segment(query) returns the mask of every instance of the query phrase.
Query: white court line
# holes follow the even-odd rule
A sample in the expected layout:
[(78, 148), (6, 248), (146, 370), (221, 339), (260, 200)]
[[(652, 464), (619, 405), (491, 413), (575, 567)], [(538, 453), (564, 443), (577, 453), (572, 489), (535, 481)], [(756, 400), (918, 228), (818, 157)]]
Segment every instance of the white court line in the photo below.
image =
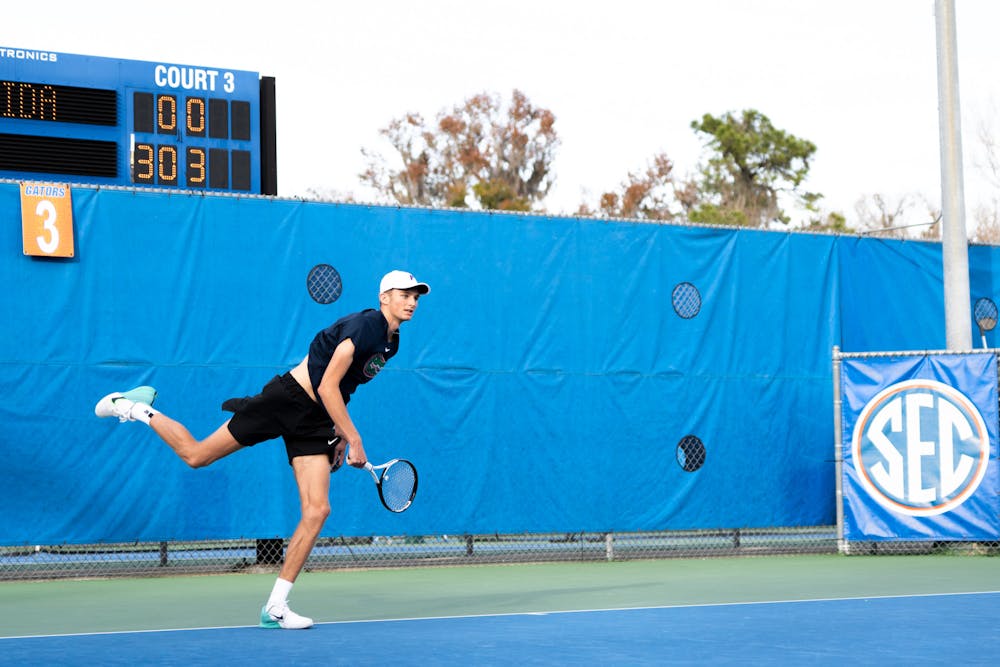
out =
[[(475, 614), (443, 616), (407, 617), (400, 618), (347, 620), (314, 623), (318, 626), (375, 623), (388, 623), (439, 620), (453, 620), (497, 617), (532, 616), (543, 616), (563, 614), (578, 614), (670, 609), (732, 607), (740, 607), (758, 605), (774, 605), (824, 602), (902, 599), (981, 595), (1000, 595), (1000, 590), (870, 596), (859, 596), (836, 598), (817, 598), (736, 602), (659, 605), (635, 607), (605, 608)], [(210, 626), (202, 627), (112, 631), (32, 635), (0, 637), (0, 641), (15, 639), (30, 639), (134, 634), (141, 634), (258, 628), (258, 625), (239, 625), (237, 626)]]
[(758, 605), (771, 605), (845, 601), (856, 601), (888, 599), (928, 598), (949, 596), (994, 595), (1000, 594), (1000, 589), (991, 591), (980, 591), (949, 593), (910, 594), (873, 596), (861, 596), (837, 598), (826, 598), (708, 603), (681, 604), (632, 607), (522, 612), (517, 612), (402, 618), (394, 619), (365, 619), (324, 622), (315, 625), (333, 625), (367, 623), (398, 622), (428, 620), (451, 620), (455, 619), (524, 616), (530, 615), (541, 616), (563, 614), (577, 614), (667, 609), (735, 607)]

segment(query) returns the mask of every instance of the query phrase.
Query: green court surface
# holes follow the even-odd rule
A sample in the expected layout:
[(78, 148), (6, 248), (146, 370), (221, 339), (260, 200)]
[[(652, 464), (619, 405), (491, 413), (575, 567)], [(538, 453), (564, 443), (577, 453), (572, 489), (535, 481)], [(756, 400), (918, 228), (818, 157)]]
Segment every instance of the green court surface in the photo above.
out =
[[(603, 562), (502, 565), (307, 572), (300, 576), (291, 597), (292, 608), (321, 622), (710, 604), (898, 596), (1000, 591), (1000, 558), (964, 556), (864, 556), (810, 555), (743, 558), (682, 559)], [(254, 625), (276, 575), (271, 573), (116, 579), (98, 579), (0, 583), (0, 637)]]

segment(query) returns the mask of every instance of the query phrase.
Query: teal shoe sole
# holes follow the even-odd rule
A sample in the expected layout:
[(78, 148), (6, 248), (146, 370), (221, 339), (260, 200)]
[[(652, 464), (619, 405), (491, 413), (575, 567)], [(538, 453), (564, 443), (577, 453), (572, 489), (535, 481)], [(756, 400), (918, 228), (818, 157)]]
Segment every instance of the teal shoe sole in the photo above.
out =
[(280, 626), (277, 621), (273, 620), (267, 612), (266, 607), (262, 607), (261, 611), (260, 620), (260, 627), (270, 629), (280, 629)]

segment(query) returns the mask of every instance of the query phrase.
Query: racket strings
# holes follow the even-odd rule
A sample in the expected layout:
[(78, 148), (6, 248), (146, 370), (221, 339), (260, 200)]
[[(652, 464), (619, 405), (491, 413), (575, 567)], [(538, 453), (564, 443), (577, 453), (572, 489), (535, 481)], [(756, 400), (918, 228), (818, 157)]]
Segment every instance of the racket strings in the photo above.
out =
[(410, 463), (405, 461), (400, 461), (386, 468), (381, 477), (380, 493), (387, 508), (393, 511), (401, 511), (409, 505), (413, 498), (416, 485), (416, 471)]

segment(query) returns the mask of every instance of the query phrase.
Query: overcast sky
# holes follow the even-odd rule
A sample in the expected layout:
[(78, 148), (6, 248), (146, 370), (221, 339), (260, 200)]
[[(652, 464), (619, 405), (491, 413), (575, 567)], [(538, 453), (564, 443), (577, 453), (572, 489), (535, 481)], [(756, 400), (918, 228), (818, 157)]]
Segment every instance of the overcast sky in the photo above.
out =
[[(562, 143), (555, 161), (556, 185), (544, 204), (551, 213), (570, 213), (644, 167), (656, 152), (666, 152), (680, 176), (695, 170), (704, 152), (689, 124), (702, 116), (754, 108), (768, 116), (775, 126), (818, 145), (805, 188), (824, 194), (823, 209), (853, 215), (856, 200), (874, 193), (940, 205), (940, 165), (934, 0), (640, 0), (591, 1), (366, 0), (362, 2), (291, 0), (269, 3), (174, 0), (169, 2), (42, 0), (5, 4), (0, 25), (0, 46), (251, 71), (276, 78), (279, 195), (298, 196), (315, 187), (372, 199), (356, 176), (364, 168), (361, 147), (383, 148), (378, 130), (408, 110), (429, 118), (479, 92), (499, 93), (506, 100), (517, 87), (536, 105), (552, 109)], [(996, 119), (1000, 86), (1000, 1), (956, 0), (967, 227), (976, 207), (995, 197), (977, 168), (983, 163), (981, 128), (1000, 136)]]

